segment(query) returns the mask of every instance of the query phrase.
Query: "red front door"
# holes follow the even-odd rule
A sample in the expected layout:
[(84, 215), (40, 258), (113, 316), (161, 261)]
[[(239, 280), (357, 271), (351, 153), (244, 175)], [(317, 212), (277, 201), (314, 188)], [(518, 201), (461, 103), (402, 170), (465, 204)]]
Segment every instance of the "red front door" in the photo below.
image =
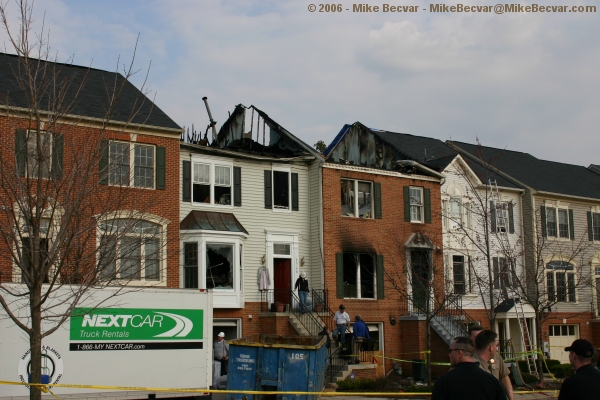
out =
[(291, 259), (286, 259), (274, 258), (274, 277), (275, 299), (275, 303), (291, 304), (291, 294), (290, 296), (291, 288)]

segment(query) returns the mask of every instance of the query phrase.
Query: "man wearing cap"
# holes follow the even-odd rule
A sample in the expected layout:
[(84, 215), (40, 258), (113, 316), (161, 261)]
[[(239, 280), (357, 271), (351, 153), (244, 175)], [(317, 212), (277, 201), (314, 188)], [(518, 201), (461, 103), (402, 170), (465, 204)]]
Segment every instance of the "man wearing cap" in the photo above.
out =
[(336, 325), (336, 329), (333, 332), (333, 337), (336, 338), (338, 333), (340, 334), (340, 343), (345, 343), (345, 335), (346, 329), (350, 322), (350, 317), (345, 311), (345, 307), (342, 303), (339, 307), (339, 311), (336, 312), (334, 316), (334, 321)]
[(578, 339), (573, 342), (571, 346), (564, 349), (569, 352), (569, 360), (576, 373), (568, 378), (562, 384), (559, 395), (559, 400), (593, 400), (600, 399), (600, 372), (592, 364), (592, 358), (594, 354), (594, 346), (589, 341), (582, 339)]
[[(509, 400), (514, 400), (513, 388), (509, 377), (510, 371), (504, 362), (501, 356), (497, 350), (497, 335), (494, 331), (484, 330), (480, 325), (473, 325), (468, 328), (469, 337), (477, 347), (473, 359), (475, 362), (479, 362), (480, 368), (492, 374), (499, 380), (503, 387)], [(482, 332), (484, 334), (482, 338), (477, 339)]]
[(213, 346), (214, 360), (221, 362), (221, 375), (227, 375), (229, 348), (229, 344), (224, 340), (225, 335), (224, 332), (220, 332), (217, 337), (217, 341), (214, 342)]
[(301, 310), (302, 314), (306, 312), (306, 303), (309, 291), (308, 281), (306, 278), (306, 272), (302, 271), (299, 278), (296, 281), (294, 288), (298, 290), (298, 294), (300, 302)]

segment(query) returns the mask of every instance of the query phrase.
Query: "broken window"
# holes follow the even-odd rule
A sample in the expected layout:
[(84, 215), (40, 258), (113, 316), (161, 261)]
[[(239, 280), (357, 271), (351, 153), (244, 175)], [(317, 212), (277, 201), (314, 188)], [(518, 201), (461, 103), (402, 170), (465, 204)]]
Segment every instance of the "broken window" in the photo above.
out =
[(290, 181), (289, 177), (290, 173), (286, 171), (278, 171), (274, 170), (273, 173), (273, 196), (274, 208), (285, 209), (289, 209), (290, 199)]
[(342, 216), (347, 216), (365, 218), (374, 218), (372, 198), (372, 182), (367, 182), (354, 180), (342, 179), (341, 182), (341, 202)]
[(344, 298), (375, 298), (376, 282), (376, 278), (375, 273), (376, 269), (375, 254), (363, 253), (343, 253), (343, 274)]
[(234, 264), (233, 255), (233, 245), (229, 244), (224, 244), (206, 243), (206, 287), (209, 289), (233, 289), (233, 268)]

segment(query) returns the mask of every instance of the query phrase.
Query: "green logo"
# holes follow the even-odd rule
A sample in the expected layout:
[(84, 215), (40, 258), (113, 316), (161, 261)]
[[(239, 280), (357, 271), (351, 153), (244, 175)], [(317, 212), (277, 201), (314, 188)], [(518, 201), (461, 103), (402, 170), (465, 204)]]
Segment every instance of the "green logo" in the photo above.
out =
[(83, 341), (132, 340), (194, 340), (203, 339), (203, 310), (175, 309), (145, 309), (103, 308), (96, 309), (84, 308), (75, 308), (71, 314), (70, 321), (70, 339)]

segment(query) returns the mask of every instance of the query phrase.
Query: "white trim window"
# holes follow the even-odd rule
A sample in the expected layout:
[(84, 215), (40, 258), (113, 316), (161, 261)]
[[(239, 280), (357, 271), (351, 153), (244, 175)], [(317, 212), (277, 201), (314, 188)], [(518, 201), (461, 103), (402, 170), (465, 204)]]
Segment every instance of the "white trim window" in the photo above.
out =
[(453, 293), (463, 295), (467, 293), (469, 288), (467, 269), (468, 269), (468, 265), (465, 259), (466, 257), (463, 255), (452, 255), (452, 273), (453, 289)]
[(342, 216), (346, 216), (360, 218), (374, 218), (373, 207), (373, 182), (361, 181), (350, 179), (341, 179)]
[(277, 210), (288, 211), (292, 209), (292, 189), (291, 168), (280, 167), (275, 169), (275, 166), (272, 170), (273, 187), (272, 192), (273, 210)]
[(547, 237), (556, 237), (560, 238), (569, 239), (569, 210), (565, 208), (551, 207), (545, 207), (546, 217)]
[(546, 284), (548, 299), (549, 301), (566, 302), (576, 302), (576, 289), (575, 268), (573, 264), (568, 262), (555, 260), (547, 263), (546, 266)]
[(161, 225), (146, 220), (114, 219), (101, 222), (99, 228), (99, 256), (98, 265), (100, 279), (107, 281), (114, 280), (158, 282), (165, 278), (161, 273), (163, 261), (162, 252), (163, 242)]
[(219, 161), (204, 161), (198, 162), (194, 161), (192, 164), (192, 202), (199, 203), (204, 203), (221, 206), (231, 206), (233, 195), (233, 164)]
[(515, 285), (516, 281), (516, 272), (515, 268), (516, 260), (503, 257), (493, 257), (492, 261), (493, 271), (493, 280), (494, 278), (493, 287), (495, 289), (505, 289), (510, 288)]
[(463, 206), (461, 198), (456, 197), (452, 197), (449, 202), (449, 208), (448, 213), (451, 220), (454, 224), (463, 225)]
[(214, 294), (213, 301), (215, 308), (244, 308), (243, 278), (244, 274), (243, 265), (243, 241), (246, 235), (215, 231), (209, 233), (204, 231), (183, 230), (181, 234), (181, 247), (182, 251), (180, 269), (180, 288), (191, 288), (212, 289)]
[(155, 175), (156, 147), (153, 145), (115, 141), (111, 141), (109, 145), (109, 175), (109, 184), (115, 185), (154, 189)]
[(504, 233), (508, 231), (509, 221), (508, 222), (509, 217), (508, 212), (508, 202), (500, 202), (497, 203), (495, 212), (496, 216), (496, 231)]
[(424, 220), (424, 210), (423, 191), (423, 187), (413, 187), (409, 187), (410, 209), (410, 214), (411, 222), (415, 222), (422, 223)]
[(49, 179), (52, 166), (52, 151), (53, 135), (48, 132), (40, 132), (41, 156), (38, 152), (38, 145), (37, 140), (38, 136), (35, 131), (29, 131), (26, 140), (27, 173), (27, 177), (36, 178), (41, 174), (42, 179)]

